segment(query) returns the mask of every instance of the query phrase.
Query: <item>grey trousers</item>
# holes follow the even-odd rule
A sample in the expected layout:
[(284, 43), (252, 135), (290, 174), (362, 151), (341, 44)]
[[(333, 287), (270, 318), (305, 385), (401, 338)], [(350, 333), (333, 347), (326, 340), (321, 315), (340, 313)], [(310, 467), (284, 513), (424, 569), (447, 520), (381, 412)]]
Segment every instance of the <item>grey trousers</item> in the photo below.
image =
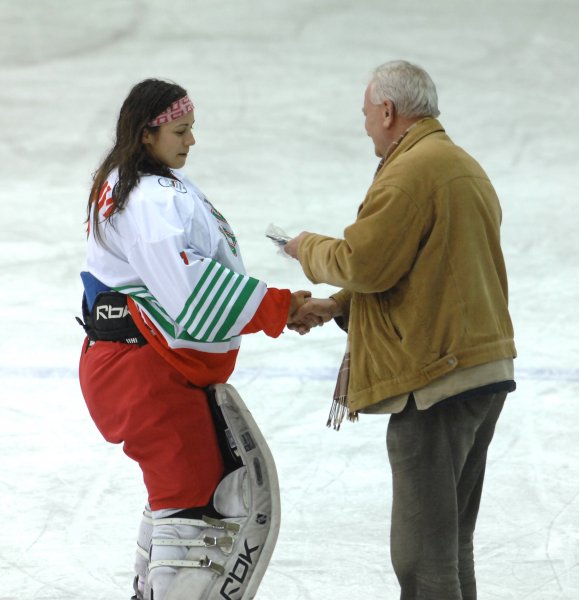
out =
[(393, 480), (393, 499), (391, 529), (391, 555), (393, 566), (401, 588), (400, 600), (476, 600), (477, 596), (473, 554), (473, 538), (483, 485), (488, 448), (507, 393), (498, 393), (461, 400), (442, 402), (424, 411), (418, 411), (412, 396), (403, 412), (391, 416), (387, 433), (387, 445)]

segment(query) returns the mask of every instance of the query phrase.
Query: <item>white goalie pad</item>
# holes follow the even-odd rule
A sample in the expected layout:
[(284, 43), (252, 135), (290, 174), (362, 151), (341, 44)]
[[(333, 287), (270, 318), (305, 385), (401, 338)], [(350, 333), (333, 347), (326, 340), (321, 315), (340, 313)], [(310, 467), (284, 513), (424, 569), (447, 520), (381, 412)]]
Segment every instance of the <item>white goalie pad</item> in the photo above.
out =
[(154, 524), (171, 526), (181, 524), (193, 532), (192, 539), (153, 539), (153, 548), (158, 544), (187, 547), (187, 554), (183, 560), (151, 561), (149, 568), (151, 572), (160, 567), (171, 567), (177, 570), (163, 600), (253, 600), (268, 565), (276, 543), (280, 524), (280, 503), (278, 479), (274, 461), (267, 444), (247, 407), (233, 386), (226, 384), (218, 384), (209, 389), (210, 402), (214, 402), (216, 426), (222, 429), (221, 436), (223, 445), (222, 452), (231, 456), (223, 458), (230, 471), (220, 484), (214, 495), (214, 507), (224, 515), (224, 519), (163, 519)]

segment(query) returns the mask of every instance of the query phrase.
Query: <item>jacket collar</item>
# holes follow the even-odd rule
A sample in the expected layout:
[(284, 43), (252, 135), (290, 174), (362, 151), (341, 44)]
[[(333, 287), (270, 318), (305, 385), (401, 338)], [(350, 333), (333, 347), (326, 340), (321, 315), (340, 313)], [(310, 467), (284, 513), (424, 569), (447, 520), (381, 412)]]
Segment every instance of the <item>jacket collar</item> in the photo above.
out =
[(440, 132), (445, 133), (444, 128), (438, 120), (432, 117), (426, 117), (410, 126), (394, 144), (394, 150), (385, 158), (380, 162), (377, 173), (383, 165), (388, 164), (398, 156), (413, 146), (425, 137), (433, 133)]

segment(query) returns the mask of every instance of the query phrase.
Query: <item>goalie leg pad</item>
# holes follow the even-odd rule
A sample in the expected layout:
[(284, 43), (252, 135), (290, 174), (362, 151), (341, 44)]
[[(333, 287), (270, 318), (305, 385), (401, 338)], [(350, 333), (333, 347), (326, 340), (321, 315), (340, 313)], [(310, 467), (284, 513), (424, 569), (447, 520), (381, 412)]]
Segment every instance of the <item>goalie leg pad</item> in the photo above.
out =
[(135, 570), (134, 588), (135, 594), (134, 598), (137, 600), (145, 600), (145, 589), (147, 581), (149, 556), (153, 530), (152, 515), (148, 504), (144, 510), (140, 525), (138, 534), (134, 568)]
[[(154, 600), (253, 600), (268, 565), (276, 543), (280, 524), (280, 504), (278, 479), (274, 461), (268, 446), (246, 405), (231, 384), (218, 384), (209, 390), (210, 402), (214, 403), (217, 428), (222, 430), (228, 448), (221, 451), (230, 453), (229, 459), (225, 458), (230, 471), (217, 488), (214, 495), (214, 507), (225, 516), (221, 519), (155, 519), (149, 579), (153, 583)], [(159, 595), (155, 585), (155, 572), (169, 574), (165, 569), (171, 569), (174, 575), (168, 588)], [(167, 553), (160, 548), (180, 549), (176, 554), (185, 557), (166, 560), (154, 558)], [(168, 538), (158, 538), (157, 533), (163, 526), (176, 527)]]

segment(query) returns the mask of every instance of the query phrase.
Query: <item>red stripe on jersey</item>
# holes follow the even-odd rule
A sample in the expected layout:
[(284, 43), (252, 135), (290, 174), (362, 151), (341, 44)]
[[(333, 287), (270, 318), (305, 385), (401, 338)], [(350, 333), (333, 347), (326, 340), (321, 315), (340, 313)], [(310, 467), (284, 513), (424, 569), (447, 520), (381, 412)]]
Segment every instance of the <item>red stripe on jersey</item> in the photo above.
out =
[(99, 212), (101, 212), (104, 218), (108, 218), (113, 209), (114, 204), (112, 197), (112, 191), (111, 187), (107, 181), (101, 189), (98, 200), (97, 205)]

